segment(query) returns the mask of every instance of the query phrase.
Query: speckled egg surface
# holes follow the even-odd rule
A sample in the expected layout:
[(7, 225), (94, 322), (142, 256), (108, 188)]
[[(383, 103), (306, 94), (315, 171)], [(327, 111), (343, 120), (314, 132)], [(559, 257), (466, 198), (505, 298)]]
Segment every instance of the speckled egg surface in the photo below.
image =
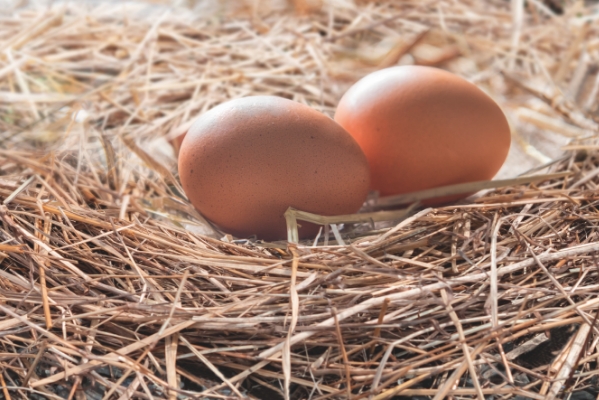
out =
[[(368, 162), (355, 140), (332, 119), (305, 105), (276, 96), (252, 96), (229, 101), (210, 110), (199, 117), (187, 133), (181, 147), (178, 166), (182, 186), (194, 207), (226, 232), (242, 238), (254, 235), (261, 239), (272, 240), (286, 239), (286, 225), (283, 213), (291, 206), (301, 210), (324, 215), (336, 215), (353, 213), (359, 210), (367, 195), (369, 184)], [(298, 221), (302, 226), (299, 231), (301, 237), (313, 236), (318, 230), (317, 226)]]
[(335, 118), (357, 141), (368, 159), (370, 165), (372, 189), (379, 191), (381, 195), (396, 195), (448, 185), (490, 179), (497, 173), (507, 156), (510, 145), (510, 130), (505, 116), (497, 104), (475, 85), (453, 74), (436, 68), (417, 66), (400, 66), (380, 70), (364, 77), (350, 88), (342, 98), (336, 111)]

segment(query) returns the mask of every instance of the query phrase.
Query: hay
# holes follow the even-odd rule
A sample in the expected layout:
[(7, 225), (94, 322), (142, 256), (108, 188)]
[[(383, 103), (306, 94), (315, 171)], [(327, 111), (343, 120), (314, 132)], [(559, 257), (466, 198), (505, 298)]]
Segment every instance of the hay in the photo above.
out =
[[(0, 289), (0, 383), (5, 398), (125, 399), (130, 398), (253, 398), (257, 399), (394, 398), (561, 398), (597, 394), (599, 283), (597, 109), (599, 48), (596, 6), (579, 2), (511, 1), (485, 1), (320, 2), (295, 1), (287, 5), (274, 2), (216, 3), (195, 13), (178, 8), (166, 13), (160, 6), (104, 4), (90, 10), (75, 5), (18, 9), (1, 17), (0, 42)], [(441, 66), (469, 78), (493, 96), (504, 109), (514, 129), (514, 147), (502, 176), (509, 179), (531, 168), (551, 179), (489, 190), (457, 205), (414, 211), (384, 225), (356, 224), (353, 230), (333, 225), (316, 244), (264, 243), (223, 237), (188, 205), (176, 180), (175, 156), (168, 142), (182, 133), (197, 114), (230, 98), (254, 94), (273, 94), (295, 99), (331, 115), (343, 90), (365, 73), (400, 62)]]

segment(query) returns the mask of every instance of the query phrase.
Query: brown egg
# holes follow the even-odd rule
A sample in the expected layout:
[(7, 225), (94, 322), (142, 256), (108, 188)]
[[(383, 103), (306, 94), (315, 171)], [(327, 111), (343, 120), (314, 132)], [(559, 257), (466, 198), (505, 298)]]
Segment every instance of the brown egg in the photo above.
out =
[[(255, 235), (263, 240), (286, 239), (286, 224), (284, 213), (290, 206), (301, 210), (324, 215), (350, 214), (358, 211), (367, 196), (369, 184), (368, 162), (354, 139), (332, 119), (303, 104), (273, 96), (256, 96), (236, 99), (215, 107), (198, 118), (187, 133), (180, 149), (179, 172), (183, 188), (191, 202), (200, 213), (226, 231), (239, 237)], [(302, 226), (298, 232), (303, 237), (316, 234), (318, 226), (298, 221)]]
[[(510, 146), (510, 131), (507, 120), (498, 105), (488, 96), (473, 84), (451, 73), (436, 68), (417, 66), (400, 66), (380, 70), (365, 77), (352, 86), (340, 100), (334, 119), (354, 137), (366, 155), (370, 165), (372, 189), (378, 190), (382, 196), (403, 194), (448, 185), (490, 179), (497, 173), (505, 160)], [(450, 198), (442, 198), (437, 202), (446, 201)]]

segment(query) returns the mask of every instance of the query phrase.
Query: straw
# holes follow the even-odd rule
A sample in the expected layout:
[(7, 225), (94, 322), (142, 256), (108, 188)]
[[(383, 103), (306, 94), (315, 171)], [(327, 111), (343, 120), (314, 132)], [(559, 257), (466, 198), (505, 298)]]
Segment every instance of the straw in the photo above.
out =
[[(598, 226), (599, 151), (597, 101), (599, 45), (595, 6), (581, 2), (512, 1), (279, 1), (184, 2), (179, 8), (154, 2), (48, 5), (38, 1), (2, 14), (0, 28), (0, 382), (4, 398), (192, 399), (197, 398), (302, 399), (473, 398), (560, 398), (597, 395)], [(295, 99), (332, 117), (338, 100), (352, 83), (380, 67), (413, 63), (447, 69), (475, 83), (496, 100), (510, 121), (514, 138), (508, 162), (496, 180), (466, 183), (384, 198), (372, 195), (358, 214), (324, 216), (292, 208), (287, 211), (288, 237), (272, 243), (226, 235), (191, 206), (179, 184), (174, 142), (201, 113), (229, 99), (265, 93)], [(298, 220), (324, 225), (318, 239), (298, 240)], [(475, 196), (442, 206), (422, 208), (431, 198), (477, 192)]]

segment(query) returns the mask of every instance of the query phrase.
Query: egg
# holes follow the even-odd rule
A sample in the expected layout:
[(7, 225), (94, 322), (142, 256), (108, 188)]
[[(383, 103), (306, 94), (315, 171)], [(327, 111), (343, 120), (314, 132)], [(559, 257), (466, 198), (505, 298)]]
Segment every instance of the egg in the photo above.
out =
[[(306, 105), (275, 96), (252, 96), (229, 101), (217, 106), (200, 116), (187, 132), (181, 145), (178, 166), (182, 186), (190, 201), (198, 211), (225, 231), (239, 237), (256, 236), (261, 239), (274, 240), (286, 238), (286, 224), (284, 213), (290, 206), (305, 211), (322, 215), (348, 214), (357, 212), (365, 200), (369, 189), (369, 176), (368, 163), (358, 144), (343, 128), (332, 119)], [(301, 226), (299, 230), (300, 238), (317, 234), (318, 226), (298, 221)]]
[[(380, 70), (366, 76), (353, 85), (340, 100), (334, 118), (342, 126), (353, 136), (364, 152), (369, 162), (371, 174), (371, 188), (378, 191), (382, 196), (403, 194), (447, 185), (491, 179), (499, 170), (507, 157), (511, 138), (509, 125), (500, 107), (487, 95), (475, 85), (449, 72), (431, 67), (415, 66), (400, 66)], [(457, 199), (452, 197), (437, 199), (433, 204)]]

